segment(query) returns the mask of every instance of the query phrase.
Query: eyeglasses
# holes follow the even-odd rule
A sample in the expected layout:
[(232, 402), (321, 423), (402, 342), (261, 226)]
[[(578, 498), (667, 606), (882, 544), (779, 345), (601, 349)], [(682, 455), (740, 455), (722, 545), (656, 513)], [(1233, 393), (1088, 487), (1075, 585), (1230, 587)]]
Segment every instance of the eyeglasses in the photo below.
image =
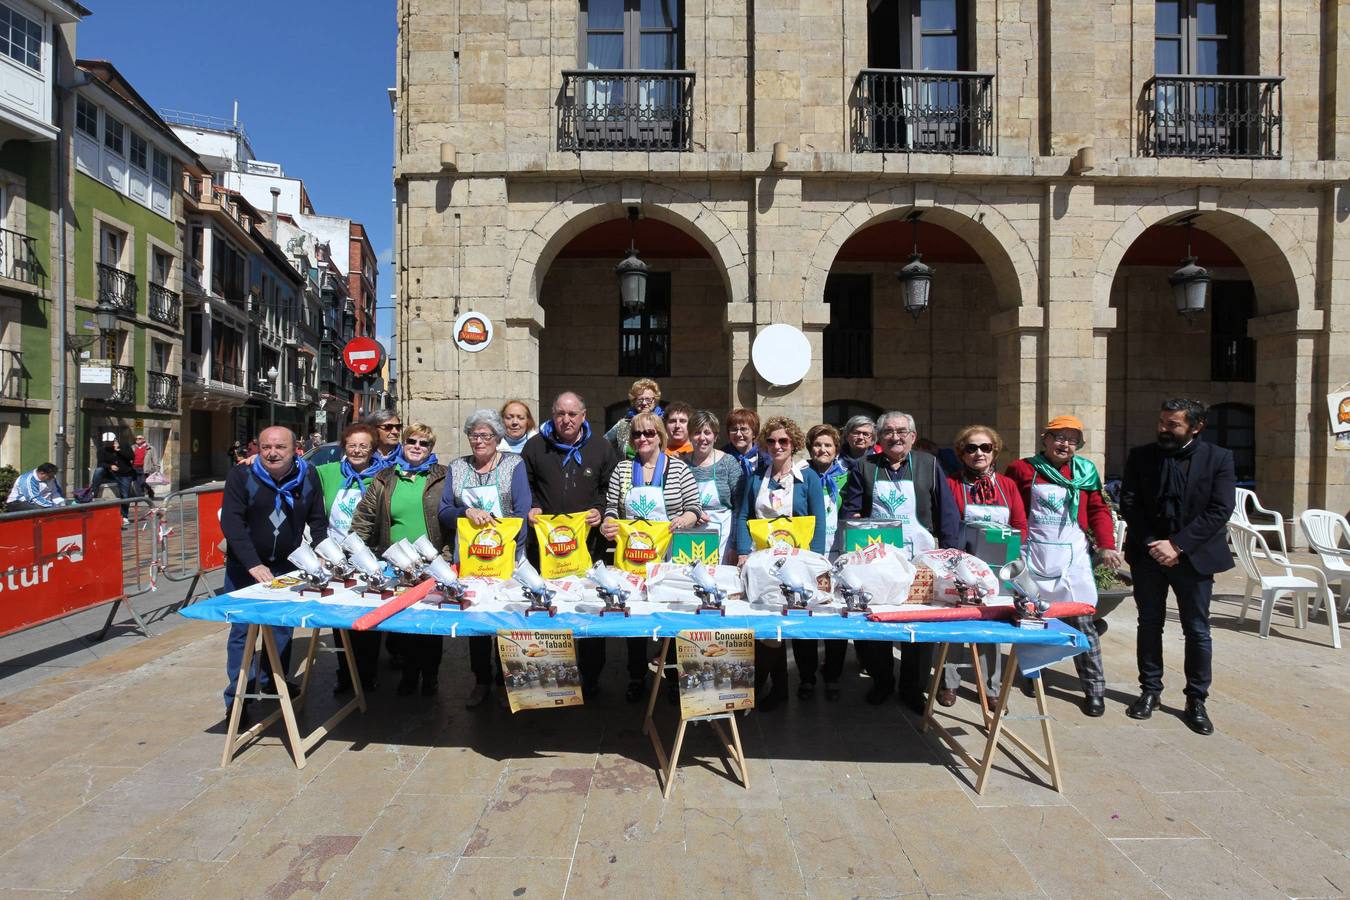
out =
[(915, 433), (910, 429), (893, 429), (889, 428), (883, 430), (880, 434), (884, 437), (903, 437)]
[(729, 433), (734, 434), (753, 434), (753, 429), (747, 426), (737, 426), (729, 429)]
[(780, 447), (785, 446), (790, 447), (792, 444), (791, 438), (784, 437), (786, 438), (769, 438), (765, 439), (765, 444), (768, 446), (776, 446)]
[(654, 429), (647, 429), (643, 430), (633, 431), (634, 438), (656, 439), (660, 433)]
[(424, 447), (429, 449), (434, 446), (434, 442), (428, 439), (410, 438), (405, 439), (404, 444), (408, 446), (413, 446)]
[(634, 400), (634, 405), (637, 406), (639, 405), (646, 406), (654, 405), (656, 401), (655, 398), (647, 396), (640, 396)]
[(378, 426), (382, 431), (400, 431), (402, 427), (401, 423), (385, 423)]
[(972, 454), (978, 451), (987, 454), (994, 452), (994, 446), (990, 443), (983, 443), (979, 444), (969, 443), (963, 446), (963, 452), (967, 454)]
[(1049, 434), (1048, 437), (1052, 444), (1061, 444), (1073, 447), (1077, 447), (1081, 445), (1081, 441), (1078, 437), (1070, 435), (1063, 435)]
[(470, 442), (481, 443), (485, 442), (496, 441), (497, 439), (496, 435), (491, 433), (472, 433), (467, 436)]

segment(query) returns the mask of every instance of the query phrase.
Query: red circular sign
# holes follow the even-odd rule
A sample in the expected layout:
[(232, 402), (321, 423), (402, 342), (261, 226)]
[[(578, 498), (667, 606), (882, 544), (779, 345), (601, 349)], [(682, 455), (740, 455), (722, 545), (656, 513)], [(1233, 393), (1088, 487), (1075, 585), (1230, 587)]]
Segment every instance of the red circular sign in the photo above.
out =
[(368, 375), (376, 371), (381, 365), (383, 358), (383, 348), (376, 340), (366, 337), (357, 337), (349, 341), (343, 349), (342, 355), (345, 365), (354, 373), (361, 376)]

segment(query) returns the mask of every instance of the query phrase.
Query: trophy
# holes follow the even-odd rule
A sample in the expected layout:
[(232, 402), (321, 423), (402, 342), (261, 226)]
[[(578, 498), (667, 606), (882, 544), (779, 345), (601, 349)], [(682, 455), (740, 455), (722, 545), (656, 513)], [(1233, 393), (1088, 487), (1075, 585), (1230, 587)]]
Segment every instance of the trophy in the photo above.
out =
[(356, 582), (353, 576), (354, 569), (340, 545), (329, 536), (313, 547), (314, 551), (323, 563), (333, 580), (342, 580), (344, 587), (349, 588), (354, 586)]
[(363, 595), (376, 594), (383, 600), (389, 599), (393, 594), (394, 579), (388, 578), (385, 574), (384, 567), (360, 538), (352, 532), (344, 540), (342, 546), (356, 570), (358, 580), (364, 584)]
[(1012, 590), (1015, 615), (1014, 624), (1019, 627), (1031, 629), (1043, 629), (1047, 627), (1043, 615), (1050, 608), (1050, 603), (1042, 598), (1025, 560), (1020, 558), (1007, 563), (998, 572), (999, 579), (1009, 584)]
[(701, 562), (693, 562), (685, 571), (694, 583), (694, 593), (700, 603), (696, 613), (712, 612), (725, 616), (725, 602), (727, 598), (727, 592), (716, 584), (714, 577)]
[(467, 595), (467, 586), (457, 578), (456, 574), (444, 557), (437, 554), (433, 560), (422, 568), (421, 574), (433, 578), (436, 583), (436, 592), (442, 597), (437, 603), (438, 607), (449, 605), (456, 605), (462, 610), (470, 606), (471, 602)]
[(522, 561), (515, 569), (513, 577), (522, 587), (524, 595), (530, 602), (530, 606), (524, 611), (526, 616), (534, 613), (545, 612), (551, 617), (556, 614), (557, 608), (552, 601), (557, 592), (550, 588), (534, 567), (527, 561)]
[(596, 590), (604, 605), (600, 612), (601, 616), (610, 613), (620, 613), (626, 617), (630, 614), (627, 604), (631, 591), (623, 582), (622, 578), (602, 562), (597, 562), (588, 572), (586, 577), (595, 585)]
[(425, 535), (421, 535), (411, 545), (416, 554), (420, 557), (424, 565), (429, 565), (436, 559), (441, 557), (441, 554)]
[(405, 538), (388, 547), (382, 555), (383, 559), (389, 562), (395, 569), (399, 580), (405, 585), (415, 584), (424, 565), (420, 555)]
[(815, 594), (814, 580), (809, 577), (799, 561), (788, 557), (782, 557), (773, 564), (773, 571), (784, 597), (783, 616), (804, 612), (809, 616), (813, 614), (808, 605)]
[(853, 613), (865, 615), (870, 613), (871, 593), (864, 588), (860, 579), (855, 571), (848, 568), (846, 558), (840, 557), (833, 568), (835, 590), (843, 602), (841, 616), (846, 617)]
[(288, 556), (288, 560), (298, 568), (303, 583), (296, 588), (302, 596), (306, 594), (316, 594), (320, 597), (331, 596), (334, 591), (329, 585), (330, 575), (323, 562), (308, 545), (302, 544)]
[(992, 593), (984, 583), (980, 573), (975, 570), (974, 562), (979, 558), (967, 555), (959, 558), (954, 567), (954, 587), (958, 600), (958, 605), (969, 605), (980, 606)]

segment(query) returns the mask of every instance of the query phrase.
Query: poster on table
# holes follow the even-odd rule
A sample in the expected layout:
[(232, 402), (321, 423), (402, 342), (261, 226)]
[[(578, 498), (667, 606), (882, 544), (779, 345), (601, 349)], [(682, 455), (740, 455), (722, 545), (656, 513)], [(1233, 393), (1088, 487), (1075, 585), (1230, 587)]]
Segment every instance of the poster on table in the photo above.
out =
[(501, 630), (496, 634), (503, 676), (511, 712), (582, 705), (583, 701), (573, 636), (571, 630)]
[(719, 531), (715, 528), (702, 528), (676, 531), (672, 533), (670, 548), (670, 562), (687, 565), (697, 562), (712, 566), (722, 563), (719, 551)]
[(754, 708), (754, 632), (750, 629), (697, 629), (678, 631), (676, 641), (681, 719)]

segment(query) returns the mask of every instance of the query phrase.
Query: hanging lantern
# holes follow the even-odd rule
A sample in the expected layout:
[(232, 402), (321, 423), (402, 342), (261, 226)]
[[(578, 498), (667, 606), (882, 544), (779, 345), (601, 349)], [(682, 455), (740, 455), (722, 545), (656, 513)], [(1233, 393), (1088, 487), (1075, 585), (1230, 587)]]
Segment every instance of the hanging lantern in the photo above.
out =
[(1197, 257), (1191, 253), (1191, 239), (1192, 217), (1184, 221), (1187, 232), (1187, 252), (1181, 266), (1169, 276), (1169, 283), (1172, 288), (1177, 311), (1190, 322), (1205, 309), (1208, 287), (1211, 280), (1208, 271), (1197, 264)]
[(934, 269), (924, 264), (917, 246), (917, 227), (920, 213), (915, 212), (908, 218), (912, 225), (912, 254), (908, 262), (896, 275), (902, 286), (904, 308), (916, 320), (928, 308), (931, 285)]
[(646, 282), (649, 268), (647, 264), (639, 258), (635, 240), (635, 234), (638, 211), (636, 207), (629, 207), (628, 218), (630, 226), (630, 244), (625, 257), (616, 267), (615, 272), (619, 279), (621, 302), (623, 309), (630, 314), (640, 313), (645, 305)]

